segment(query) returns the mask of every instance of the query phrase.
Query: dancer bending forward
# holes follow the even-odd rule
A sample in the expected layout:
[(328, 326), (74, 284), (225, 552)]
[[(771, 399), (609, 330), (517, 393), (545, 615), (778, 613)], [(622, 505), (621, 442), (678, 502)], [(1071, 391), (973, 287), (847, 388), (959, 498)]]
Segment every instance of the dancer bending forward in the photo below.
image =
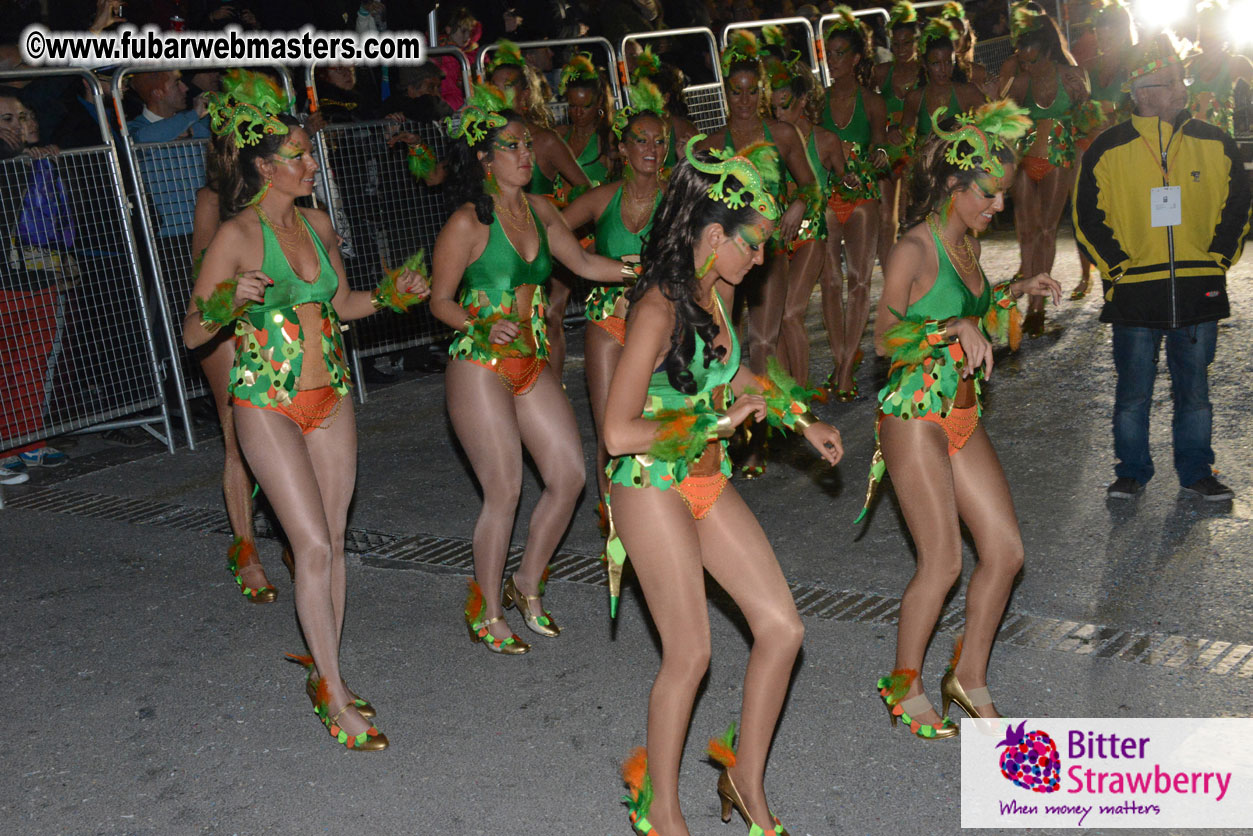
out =
[(815, 420), (775, 363), (767, 380), (740, 369), (740, 348), (724, 302), (754, 265), (760, 265), (780, 210), (764, 183), (779, 174), (760, 170), (761, 158), (775, 159), (771, 146), (759, 145), (738, 152), (718, 150), (693, 156), (696, 135), (674, 173), (645, 248), (643, 277), (631, 291), (625, 348), (611, 385), (605, 420), (606, 443), (610, 453), (611, 511), (621, 542), (633, 562), (662, 644), (662, 661), (649, 701), (646, 769), (640, 754), (630, 775), (632, 820), (638, 833), (678, 836), (689, 833), (679, 808), (679, 764), (697, 688), (710, 662), (710, 637), (704, 575), (706, 569), (742, 610), (755, 637), (745, 679), (739, 752), (727, 745), (716, 748), (726, 768), (716, 785), (726, 820), (733, 805), (756, 833), (784, 833), (767, 806), (763, 781), (766, 757), (804, 632), (785, 578), (758, 522), (728, 480), (731, 471), (723, 439), (749, 417), (803, 433), (832, 466), (843, 455), (838, 431)]
[(989, 330), (1005, 330), (1016, 343), (1018, 323), (1015, 299), (1022, 294), (1060, 298), (1060, 285), (1046, 274), (991, 287), (979, 265), (979, 243), (975, 238), (1001, 209), (1015, 172), (1014, 142), (1031, 126), (1025, 110), (997, 101), (957, 117), (958, 126), (951, 134), (937, 127), (914, 172), (914, 225), (894, 247), (887, 266), (875, 332), (877, 353), (893, 359), (887, 384), (879, 393), (878, 447), (872, 464), (870, 496), (886, 465), (917, 552), (917, 569), (904, 593), (900, 609), (895, 670), (877, 684), (896, 724), (899, 717), (916, 736), (932, 739), (956, 736), (956, 724), (936, 713), (923, 692), (919, 672), (946, 595), (961, 575), (962, 557), (961, 523), (974, 537), (979, 562), (969, 582), (963, 655), (960, 642), (941, 684), (944, 715), (953, 700), (971, 717), (999, 717), (986, 688), (986, 668), (993, 640), (1023, 558), (1023, 548), (1007, 481), (981, 421), (980, 384), (990, 376), (993, 364)]

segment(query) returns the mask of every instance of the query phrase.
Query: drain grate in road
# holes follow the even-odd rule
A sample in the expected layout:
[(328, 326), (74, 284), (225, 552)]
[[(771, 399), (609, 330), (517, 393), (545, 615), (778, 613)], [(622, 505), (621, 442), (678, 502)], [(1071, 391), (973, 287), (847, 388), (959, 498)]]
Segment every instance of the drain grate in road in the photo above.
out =
[[(1231, 642), (1131, 630), (1069, 620), (1056, 619), (1010, 611), (1003, 622), (997, 640), (1019, 647), (1075, 654), (1168, 668), (1198, 670), (1221, 676), (1253, 677), (1253, 644)], [(187, 507), (148, 499), (116, 497), (53, 486), (21, 493), (7, 500), (8, 507), (181, 530), (228, 534), (230, 530), (225, 511)], [(352, 527), (346, 534), (346, 551), (360, 556), (370, 566), (395, 569), (405, 567), (441, 568), (471, 572), (473, 560), (470, 540), (421, 534), (405, 536)], [(790, 585), (800, 615), (840, 622), (894, 626), (899, 618), (900, 597), (795, 583)], [(604, 586), (604, 570), (597, 556), (578, 552), (560, 552), (550, 563), (550, 579)], [(964, 625), (964, 599), (956, 599), (949, 604), (937, 625), (940, 631), (959, 635)], [(257, 536), (273, 537), (267, 518), (259, 515), (256, 520)], [(522, 549), (514, 545), (509, 554), (510, 560), (520, 558)]]

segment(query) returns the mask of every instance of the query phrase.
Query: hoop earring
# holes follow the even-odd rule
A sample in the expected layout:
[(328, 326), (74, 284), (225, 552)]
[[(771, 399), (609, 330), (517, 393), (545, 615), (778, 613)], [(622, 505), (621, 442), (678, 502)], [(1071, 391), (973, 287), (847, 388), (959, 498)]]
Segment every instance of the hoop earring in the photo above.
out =
[(260, 190), (248, 201), (245, 204), (245, 206), (250, 206), (258, 204), (268, 193), (272, 181), (267, 179)]
[(707, 258), (700, 268), (697, 269), (696, 273), (696, 277), (698, 280), (703, 279), (714, 266), (716, 264), (717, 256), (716, 250), (712, 250)]

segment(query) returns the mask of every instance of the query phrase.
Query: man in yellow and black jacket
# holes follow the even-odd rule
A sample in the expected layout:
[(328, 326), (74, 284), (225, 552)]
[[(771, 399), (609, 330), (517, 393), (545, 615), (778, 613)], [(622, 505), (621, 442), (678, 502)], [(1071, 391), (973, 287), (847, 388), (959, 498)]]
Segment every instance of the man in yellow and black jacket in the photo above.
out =
[(1236, 144), (1222, 129), (1189, 117), (1180, 61), (1169, 42), (1162, 37), (1142, 44), (1129, 82), (1136, 115), (1102, 133), (1082, 157), (1072, 203), (1077, 241), (1083, 253), (1101, 270), (1105, 300), (1100, 319), (1112, 324), (1117, 381), (1114, 417), (1116, 479), (1107, 492), (1112, 498), (1130, 498), (1139, 494), (1154, 472), (1148, 445), (1149, 412), (1160, 344), (1165, 340), (1174, 397), (1174, 464), (1185, 493), (1211, 500), (1231, 500), (1233, 492), (1214, 478), (1207, 368), (1216, 351), (1217, 321), (1230, 315), (1225, 273), (1240, 256), (1249, 227), (1251, 191)]

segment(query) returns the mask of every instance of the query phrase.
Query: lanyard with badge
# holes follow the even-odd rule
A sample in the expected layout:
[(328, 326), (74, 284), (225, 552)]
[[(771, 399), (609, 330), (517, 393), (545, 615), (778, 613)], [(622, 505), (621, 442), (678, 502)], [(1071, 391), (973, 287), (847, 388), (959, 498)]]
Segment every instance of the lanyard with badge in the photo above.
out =
[[(1160, 165), (1165, 185), (1150, 189), (1150, 216), (1151, 226), (1155, 228), (1179, 226), (1182, 222), (1181, 187), (1169, 185), (1170, 178), (1169, 167), (1167, 159), (1171, 144), (1181, 129), (1181, 125), (1172, 131), (1172, 135), (1165, 148), (1160, 151)], [(1157, 157), (1147, 140), (1141, 133), (1140, 139), (1153, 156)], [(1160, 118), (1158, 132), (1160, 146)]]

